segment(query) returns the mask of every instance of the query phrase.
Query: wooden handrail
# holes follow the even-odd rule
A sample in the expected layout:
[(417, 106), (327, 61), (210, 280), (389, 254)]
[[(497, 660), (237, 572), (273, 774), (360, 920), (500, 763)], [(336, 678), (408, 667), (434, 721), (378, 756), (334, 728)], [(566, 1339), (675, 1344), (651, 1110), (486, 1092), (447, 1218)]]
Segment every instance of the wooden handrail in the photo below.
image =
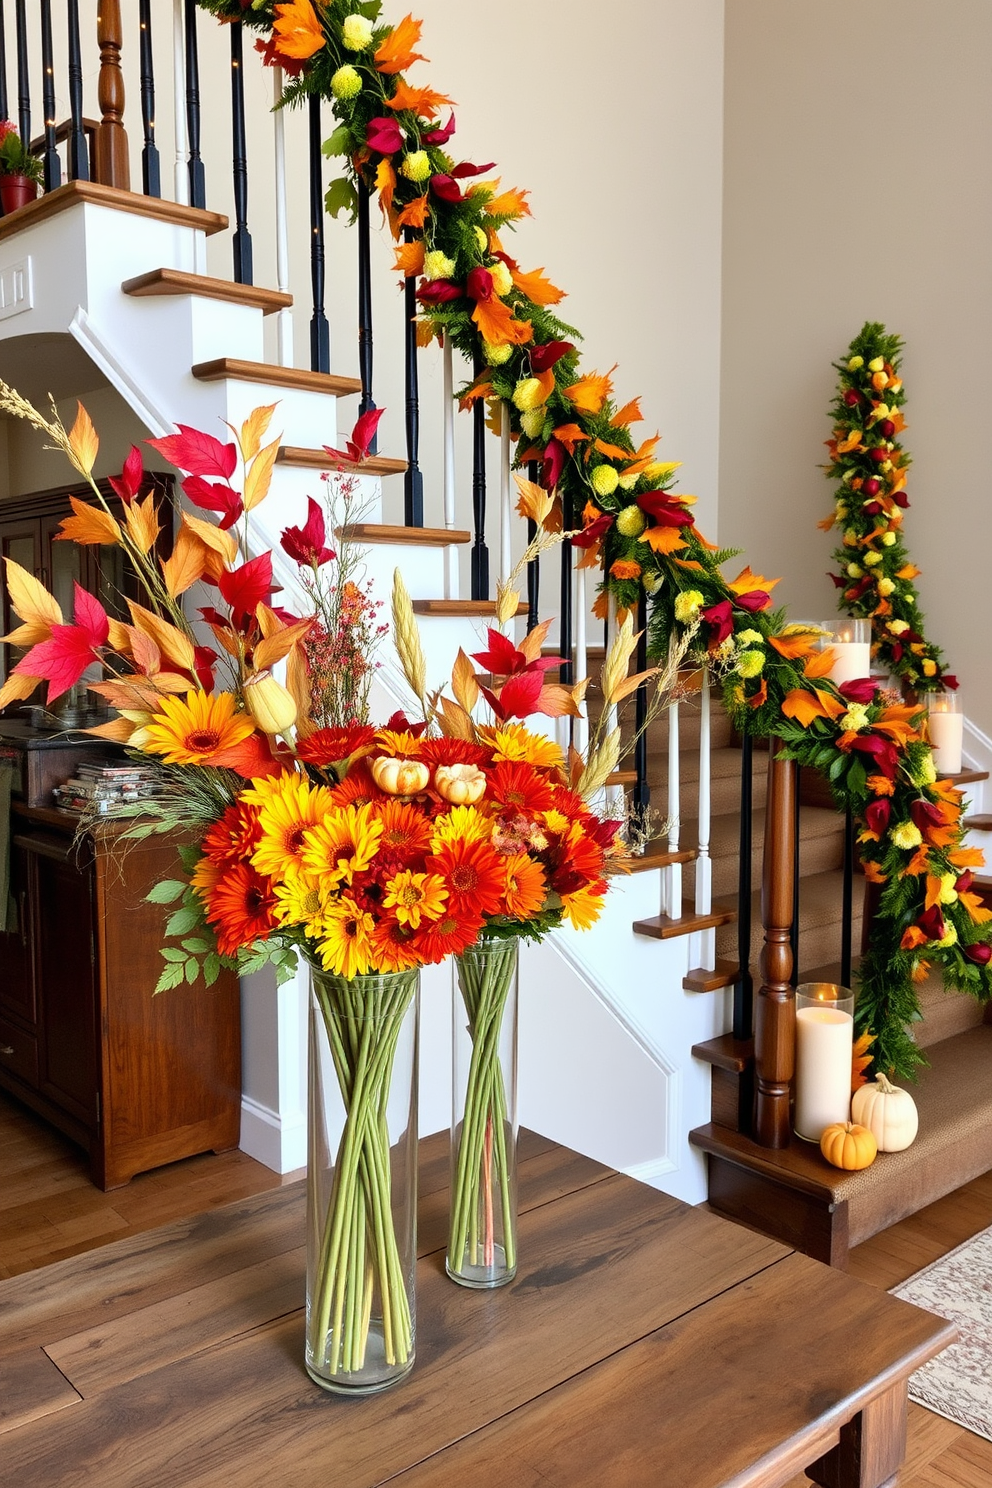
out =
[(97, 37), (100, 50), (100, 68), (98, 90), (101, 121), (97, 132), (92, 175), (96, 182), (123, 190), (130, 190), (128, 141), (123, 122), (125, 93), (120, 57), (123, 38), (119, 0), (101, 0), (98, 14)]
[(793, 912), (794, 814), (797, 809), (795, 763), (777, 758), (773, 747), (769, 755), (765, 844), (762, 887), (762, 920), (765, 934), (760, 963), (761, 984), (757, 1000), (755, 1023), (756, 1110), (755, 1137), (761, 1145), (776, 1148), (787, 1147), (790, 1137), (790, 1096), (795, 1064), (795, 1001), (790, 979), (793, 962), (790, 937)]

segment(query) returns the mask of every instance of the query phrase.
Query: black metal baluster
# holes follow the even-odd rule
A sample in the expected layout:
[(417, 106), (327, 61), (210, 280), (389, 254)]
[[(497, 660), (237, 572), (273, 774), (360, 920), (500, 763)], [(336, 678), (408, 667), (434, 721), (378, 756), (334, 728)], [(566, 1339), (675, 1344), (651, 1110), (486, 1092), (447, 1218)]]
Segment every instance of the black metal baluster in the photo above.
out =
[(845, 811), (843, 873), (841, 967), (840, 977), (842, 986), (850, 988), (852, 969), (852, 920), (855, 847), (855, 825), (852, 811), (849, 806)]
[(253, 284), (252, 242), (247, 223), (248, 203), (248, 176), (246, 147), (243, 69), (243, 25), (239, 20), (230, 24), (232, 100), (232, 134), (233, 182), (236, 228), (233, 239), (234, 279), (236, 283)]
[(185, 0), (185, 65), (188, 162), (190, 205), (199, 208), (206, 207), (205, 172), (200, 153), (201, 125), (198, 64), (197, 19), (197, 0)]
[[(373, 334), (370, 247), (370, 223), (369, 216), (371, 191), (359, 181), (358, 202), (358, 278), (359, 370), (362, 387), (360, 403), (360, 415), (373, 411), (376, 407), (373, 395)], [(378, 447), (374, 437), (369, 447), (373, 454)]]
[(76, 180), (88, 180), (90, 175), (87, 144), (83, 126), (83, 91), (78, 0), (68, 0), (67, 19), (68, 62), (68, 83), (70, 110), (70, 130), (67, 143), (68, 178)]
[[(422, 527), (424, 523), (423, 500), (423, 477), (419, 465), (419, 387), (418, 370), (416, 276), (411, 274), (404, 280), (405, 337), (406, 442), (408, 467), (404, 479), (404, 498), (405, 522), (407, 526)], [(404, 230), (404, 242), (414, 242), (414, 230), (407, 226)]]
[[(539, 622), (540, 570), (540, 558), (536, 557), (528, 563), (527, 576), (528, 618), (527, 626), (528, 632), (536, 627)], [(527, 478), (534, 484), (538, 484), (539, 474), (539, 467), (536, 461), (530, 461), (527, 468)], [(537, 534), (537, 523), (528, 518), (527, 529), (528, 545), (532, 542)]]
[[(635, 782), (632, 795), (634, 825), (643, 831), (647, 828), (651, 794), (648, 779), (648, 743), (647, 736), (648, 686), (643, 682), (635, 691), (635, 727), (636, 739), (634, 749)], [(643, 590), (638, 598), (637, 619), (638, 639), (636, 649), (635, 669), (639, 672), (647, 670), (647, 598)]]
[(43, 181), (46, 193), (61, 185), (61, 165), (56, 146), (56, 135), (54, 69), (51, 0), (41, 0), (40, 17), (41, 27), (42, 79), (44, 142), (42, 157), (44, 173)]
[(4, 0), (0, 0), (0, 119), (8, 119), (7, 63)]
[(317, 94), (311, 94), (309, 100), (309, 146), (312, 312), (310, 328), (311, 370), (326, 373), (330, 372), (329, 327), (324, 308), (325, 283), (324, 202), (321, 141), (321, 100)]
[(15, 0), (16, 47), (18, 99), (18, 128), (21, 140), (27, 147), (31, 137), (31, 118), (27, 31), (25, 7), (25, 0)]
[(795, 809), (793, 823), (793, 893), (792, 922), (790, 932), (790, 940), (792, 959), (791, 986), (796, 987), (799, 981), (799, 920), (800, 898), (800, 843), (801, 839), (800, 804), (800, 792), (801, 766), (795, 764)]
[(741, 791), (738, 904), (738, 975), (734, 988), (733, 1019), (733, 1034), (736, 1039), (745, 1040), (751, 1038), (753, 1031), (753, 984), (750, 967), (751, 944), (752, 858), (753, 739), (745, 728), (741, 742)]
[[(476, 398), (472, 405), (473, 431), (473, 464), (472, 487), (474, 538), (471, 554), (471, 596), (473, 600), (484, 600), (489, 598), (489, 554), (485, 539), (486, 516), (485, 405), (484, 398)], [(485, 365), (478, 353), (474, 361), (474, 376), (478, 378)]]
[[(560, 554), (559, 639), (559, 654), (562, 660), (559, 670), (559, 681), (564, 685), (571, 686), (574, 676), (573, 656), (573, 551), (570, 541), (561, 544)], [(572, 530), (574, 526), (573, 515), (568, 498), (562, 491), (562, 519), (565, 530)]]
[(139, 47), (140, 91), (144, 141), (142, 155), (143, 194), (161, 198), (160, 156), (155, 141), (155, 96), (151, 15), (151, 0), (139, 0)]

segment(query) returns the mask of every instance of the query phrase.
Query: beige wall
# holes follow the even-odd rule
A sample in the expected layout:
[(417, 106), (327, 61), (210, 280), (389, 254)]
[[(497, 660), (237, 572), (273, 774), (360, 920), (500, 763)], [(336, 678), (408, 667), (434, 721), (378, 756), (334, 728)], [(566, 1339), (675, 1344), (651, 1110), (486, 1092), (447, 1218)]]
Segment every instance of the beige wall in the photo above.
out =
[(986, 621), (992, 532), (985, 441), (986, 364), (992, 342), (990, 155), (992, 151), (992, 6), (982, 0), (739, 0), (727, 4), (722, 384), (720, 438), (720, 540), (744, 546), (755, 569), (785, 578), (778, 591), (797, 615), (830, 615), (835, 593), (825, 576), (832, 544), (815, 523), (830, 510), (829, 486), (817, 469), (830, 428), (825, 413), (834, 378), (830, 365), (867, 318), (880, 320), (906, 340), (907, 445), (914, 458), (905, 538), (924, 572), (919, 585), (929, 635), (942, 645), (961, 679), (967, 713), (992, 734), (992, 693)]

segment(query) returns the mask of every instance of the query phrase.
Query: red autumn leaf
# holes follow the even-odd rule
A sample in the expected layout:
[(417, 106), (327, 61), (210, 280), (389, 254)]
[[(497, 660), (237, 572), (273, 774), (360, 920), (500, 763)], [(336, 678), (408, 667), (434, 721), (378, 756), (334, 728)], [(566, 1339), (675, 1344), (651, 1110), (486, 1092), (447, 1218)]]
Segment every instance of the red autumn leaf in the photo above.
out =
[(614, 517), (609, 514), (604, 514), (594, 520), (581, 531), (574, 534), (571, 540), (572, 545), (585, 549), (591, 548), (594, 544), (613, 525)]
[(106, 611), (95, 597), (75, 582), (74, 587), (74, 617), (76, 622), (88, 636), (93, 646), (105, 645), (109, 635), (109, 621)]
[(244, 619), (253, 616), (259, 603), (268, 600), (273, 590), (272, 557), (271, 552), (266, 552), (248, 561), (233, 571), (225, 570), (219, 577), (218, 586), (223, 597), (230, 607), (235, 624), (240, 625)]
[(562, 357), (575, 350), (573, 343), (554, 340), (542, 345), (533, 347), (530, 353), (531, 368), (534, 373), (538, 374), (551, 369)]
[(452, 203), (462, 201), (462, 190), (452, 175), (443, 173), (433, 175), (430, 179), (430, 186), (436, 196), (445, 201)]
[(276, 774), (282, 771), (283, 767), (273, 756), (267, 741), (256, 732), (238, 744), (218, 753), (211, 758), (211, 765), (231, 769), (246, 779), (254, 779)]
[(108, 477), (110, 485), (126, 506), (129, 506), (134, 497), (139, 493), (144, 476), (142, 457), (138, 446), (132, 445), (129, 455), (125, 461), (121, 475)]
[(342, 451), (328, 446), (324, 446), (325, 451), (336, 460), (359, 463), (367, 458), (380, 420), (385, 409), (371, 409), (357, 419), (350, 438), (346, 441), (346, 450)]
[(228, 485), (218, 482), (211, 483), (198, 476), (189, 476), (182, 484), (183, 491), (194, 504), (203, 509), (219, 512), (223, 514), (219, 525), (222, 530), (228, 529), (240, 518), (244, 509), (241, 495)]
[(280, 544), (286, 553), (300, 566), (317, 567), (336, 558), (335, 551), (325, 546), (326, 531), (324, 516), (320, 506), (313, 498), (309, 496), (307, 523), (302, 527), (289, 527), (281, 533)]
[(178, 423), (179, 434), (145, 441), (176, 467), (193, 475), (219, 477), (224, 480), (229, 480), (237, 465), (237, 451), (234, 443), (224, 444), (211, 435)]
[(109, 633), (109, 622), (106, 612), (96, 598), (75, 583), (75, 625), (53, 625), (49, 639), (31, 648), (13, 670), (17, 673), (48, 680), (48, 700), (49, 704), (75, 684), (97, 656), (97, 648), (106, 643)]
[(694, 525), (694, 518), (671, 494), (662, 490), (656, 490), (642, 493), (636, 497), (638, 506), (653, 517), (659, 524), (673, 526), (685, 526)]
[(194, 647), (195, 667), (196, 676), (202, 689), (206, 692), (212, 692), (214, 684), (214, 664), (218, 658), (218, 654), (212, 647), (198, 645)]
[(397, 120), (391, 117), (382, 116), (370, 119), (367, 129), (366, 140), (370, 149), (381, 155), (393, 155), (403, 146), (403, 135)]
[(542, 670), (528, 669), (510, 678), (499, 691), (499, 700), (503, 717), (525, 718), (537, 710), (543, 685)]
[(482, 174), (494, 168), (496, 162), (490, 162), (484, 165), (475, 165), (468, 162), (463, 162), (453, 168), (450, 175), (456, 179), (461, 179)]
[(443, 145), (449, 140), (455, 131), (455, 117), (452, 111), (447, 124), (442, 128), (436, 128), (422, 135), (422, 142), (435, 145)]
[(546, 490), (553, 491), (559, 482), (564, 467), (566, 455), (565, 446), (558, 440), (552, 437), (545, 448), (542, 465), (541, 479), (540, 483)]
[(508, 676), (523, 669), (527, 663), (526, 657), (518, 651), (512, 642), (498, 630), (489, 627), (487, 634), (488, 649), (480, 653), (473, 653), (471, 657), (492, 674), (498, 676)]
[(772, 602), (771, 597), (765, 590), (753, 590), (737, 596), (736, 603), (738, 607), (752, 613), (756, 613), (762, 611), (770, 606)]

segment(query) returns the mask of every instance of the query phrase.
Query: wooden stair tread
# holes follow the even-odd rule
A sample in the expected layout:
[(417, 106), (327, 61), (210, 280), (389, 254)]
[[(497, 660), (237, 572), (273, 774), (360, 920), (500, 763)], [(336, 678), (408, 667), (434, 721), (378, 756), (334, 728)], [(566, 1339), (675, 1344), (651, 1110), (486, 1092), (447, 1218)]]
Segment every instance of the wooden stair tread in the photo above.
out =
[[(496, 612), (496, 600), (487, 600), (426, 599), (413, 601), (414, 612), (418, 614), (448, 617), (494, 617)], [(520, 601), (515, 612), (518, 615), (527, 614), (528, 606), (526, 601)]]
[(472, 542), (472, 532), (461, 529), (434, 528), (361, 522), (335, 529), (339, 539), (363, 543), (378, 544), (427, 546), (448, 546)]
[(626, 787), (636, 784), (637, 778), (636, 770), (629, 769), (615, 771), (606, 778), (605, 785), (609, 787)]
[(743, 1073), (754, 1059), (754, 1039), (738, 1040), (730, 1033), (694, 1045), (691, 1050), (692, 1056), (706, 1063), (731, 1073)]
[(992, 831), (992, 814), (975, 814), (964, 818), (964, 825), (966, 829), (981, 831)]
[(697, 856), (696, 850), (673, 851), (658, 850), (622, 859), (620, 865), (622, 869), (632, 873), (647, 872), (677, 863), (687, 863), (695, 860)]
[(992, 1025), (984, 1023), (932, 1046), (928, 1051), (930, 1067), (921, 1071), (918, 1083), (910, 1088), (920, 1113), (920, 1134), (912, 1146), (900, 1153), (881, 1153), (870, 1168), (850, 1174), (833, 1168), (822, 1157), (817, 1146), (794, 1138), (786, 1149), (761, 1148), (750, 1137), (711, 1123), (690, 1133), (692, 1144), (713, 1156), (752, 1171), (829, 1206), (848, 1204), (849, 1244), (857, 1244), (992, 1168)]
[(683, 980), (683, 989), (690, 992), (707, 993), (720, 990), (733, 984), (739, 975), (739, 964), (735, 961), (716, 958), (714, 969), (698, 968), (691, 969)]
[(293, 296), (279, 291), (191, 273), (166, 267), (162, 267), (124, 281), (121, 286), (122, 292), (132, 296), (193, 296), (213, 299), (260, 309), (264, 316), (293, 305)]
[(235, 380), (284, 387), (289, 389), (311, 391), (336, 396), (347, 396), (361, 391), (361, 379), (227, 357), (222, 357), (196, 364), (191, 369), (193, 377), (202, 381)]
[(407, 460), (375, 455), (370, 455), (360, 462), (334, 459), (322, 448), (315, 449), (293, 446), (283, 446), (278, 452), (277, 463), (298, 467), (317, 469), (323, 471), (339, 471), (363, 475), (384, 476), (406, 473)]
[(951, 775), (943, 775), (939, 778), (951, 781), (955, 785), (981, 782), (989, 779), (989, 771), (974, 769), (967, 769)]
[(632, 928), (634, 933), (648, 937), (665, 940), (730, 923), (737, 918), (736, 909), (714, 909), (709, 915), (697, 915), (691, 901), (683, 901), (683, 916), (677, 920), (661, 914), (647, 919), (635, 921)]
[(0, 241), (83, 202), (104, 206), (133, 215), (143, 216), (201, 230), (208, 236), (227, 229), (229, 222), (225, 215), (88, 181), (74, 180), (43, 195), (14, 212), (0, 218)]

